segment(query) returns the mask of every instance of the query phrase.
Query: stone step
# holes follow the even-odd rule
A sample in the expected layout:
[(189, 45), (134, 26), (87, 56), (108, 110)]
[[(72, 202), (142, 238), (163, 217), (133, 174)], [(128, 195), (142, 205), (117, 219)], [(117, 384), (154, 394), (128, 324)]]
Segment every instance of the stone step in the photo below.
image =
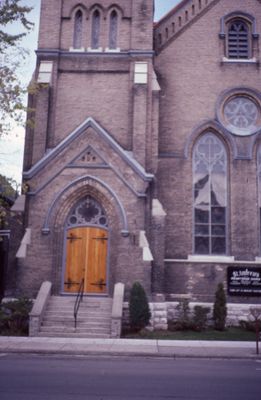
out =
[(79, 307), (77, 319), (77, 329), (74, 328), (74, 312), (75, 296), (52, 296), (49, 300), (40, 330), (39, 336), (58, 337), (110, 337), (111, 325), (111, 321), (112, 299), (108, 298), (96, 298), (84, 297)]
[(85, 333), (92, 334), (90, 333), (97, 334), (95, 333), (105, 334), (109, 334), (110, 331), (109, 331), (108, 327), (102, 328), (104, 327), (96, 327), (98, 326), (93, 327), (89, 327), (88, 329), (85, 327), (81, 327), (77, 326), (76, 331), (74, 327), (74, 326), (63, 327), (51, 326), (43, 326), (40, 328), (40, 332), (43, 333), (47, 332), (55, 334), (56, 333), (75, 333), (75, 332), (83, 334)]
[[(112, 305), (93, 306), (86, 305), (82, 304), (81, 303), (78, 309), (79, 310), (94, 311), (103, 311), (103, 310), (107, 312), (111, 310), (112, 309)], [(59, 304), (61, 305), (56, 305), (48, 304), (46, 310), (54, 311), (57, 310), (66, 310), (64, 311), (74, 310), (74, 305), (65, 305)]]
[[(111, 321), (110, 320), (104, 321), (98, 321), (100, 322), (95, 321), (77, 320), (77, 326), (82, 327), (87, 327), (85, 328), (94, 327), (106, 327), (106, 328), (110, 327), (111, 323)], [(43, 327), (55, 327), (53, 326), (61, 327), (74, 326), (74, 319), (69, 320), (69, 319), (65, 321), (64, 321), (44, 320), (42, 324)]]
[[(112, 299), (107, 297), (99, 297), (92, 298), (88, 297), (82, 297), (84, 298), (80, 301), (84, 304), (110, 304), (112, 303)], [(66, 297), (52, 296), (49, 301), (49, 302), (54, 304), (57, 303), (62, 304), (60, 303), (67, 304), (74, 304), (76, 300), (76, 298), (75, 296), (71, 297)]]
[[(108, 322), (111, 320), (111, 316), (107, 314), (102, 315), (100, 314), (78, 314), (77, 319), (77, 321), (87, 321), (100, 323), (101, 322)], [(64, 315), (48, 313), (44, 317), (42, 321), (45, 322), (50, 321), (59, 322), (59, 321), (63, 322), (74, 320), (74, 318), (73, 314), (66, 314)]]
[(66, 333), (62, 332), (56, 333), (54, 336), (52, 333), (44, 332), (40, 332), (38, 336), (43, 337), (59, 337), (84, 338), (110, 338), (110, 334), (104, 334), (96, 333), (95, 335), (92, 333), (84, 333), (84, 334), (76, 332), (72, 333)]
[[(95, 315), (99, 314), (100, 315), (107, 315), (111, 314), (111, 308), (106, 310), (107, 309), (95, 309), (79, 308), (78, 310), (78, 314), (80, 314), (87, 315), (85, 314)], [(66, 313), (69, 315), (72, 314), (73, 316), (74, 312), (74, 309), (72, 308), (55, 308), (57, 309), (47, 307), (46, 312), (47, 313), (53, 314)]]
[[(92, 318), (104, 319), (112, 317), (111, 316), (111, 311), (107, 312), (82, 312), (78, 312), (77, 317), (77, 318), (81, 319), (85, 319), (89, 317)], [(66, 318), (74, 318), (74, 313), (72, 310), (68, 312), (63, 310), (59, 311), (54, 311), (46, 312), (44, 317), (50, 316), (52, 318), (59, 318), (57, 319)]]

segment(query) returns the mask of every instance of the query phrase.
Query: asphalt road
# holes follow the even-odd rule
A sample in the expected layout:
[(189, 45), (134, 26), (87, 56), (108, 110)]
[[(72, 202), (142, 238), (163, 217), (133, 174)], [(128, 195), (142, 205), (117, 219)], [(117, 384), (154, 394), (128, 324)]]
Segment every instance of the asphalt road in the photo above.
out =
[(155, 399), (196, 400), (261, 400), (261, 362), (253, 360), (221, 360), (187, 359), (154, 359), (134, 358), (124, 359), (120, 358), (104, 359), (98, 359), (75, 357), (58, 357), (23, 355), (8, 355), (0, 354), (0, 400), (72, 400), (151, 400)]

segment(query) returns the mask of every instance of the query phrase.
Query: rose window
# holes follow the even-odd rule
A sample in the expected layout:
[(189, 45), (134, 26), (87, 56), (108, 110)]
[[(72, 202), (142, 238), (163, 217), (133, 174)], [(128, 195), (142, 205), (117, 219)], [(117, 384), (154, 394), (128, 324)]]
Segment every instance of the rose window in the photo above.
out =
[(224, 114), (226, 119), (228, 123), (235, 127), (243, 130), (251, 128), (256, 127), (259, 115), (258, 108), (255, 102), (246, 97), (238, 96), (227, 102), (224, 108)]

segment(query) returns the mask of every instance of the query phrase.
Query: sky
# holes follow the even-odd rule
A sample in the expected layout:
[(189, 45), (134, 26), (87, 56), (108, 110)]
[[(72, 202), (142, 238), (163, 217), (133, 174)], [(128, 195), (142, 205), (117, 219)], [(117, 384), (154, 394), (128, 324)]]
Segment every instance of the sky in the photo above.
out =
[[(24, 137), (24, 128), (15, 126), (13, 132), (6, 137), (0, 139), (0, 174), (13, 179), (19, 183), (21, 182), (22, 174), (23, 153)], [(26, 84), (28, 84), (31, 78), (34, 68), (36, 60), (35, 55), (35, 51), (37, 47), (37, 43), (39, 24), (39, 18), (40, 0), (23, 0), (23, 4), (34, 7), (27, 19), (35, 23), (34, 29), (30, 34), (26, 36), (22, 43), (23, 47), (29, 50), (29, 54), (24, 64), (19, 72), (22, 81)], [(155, 0), (155, 21), (157, 21), (181, 1), (182, 0)], [(15, 33), (20, 32), (20, 27), (13, 24), (12, 29)]]

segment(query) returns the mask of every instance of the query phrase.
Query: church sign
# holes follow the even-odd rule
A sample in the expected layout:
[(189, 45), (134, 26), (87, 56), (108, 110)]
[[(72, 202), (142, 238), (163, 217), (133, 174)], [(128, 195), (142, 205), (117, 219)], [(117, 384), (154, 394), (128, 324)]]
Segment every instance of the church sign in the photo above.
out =
[(228, 267), (227, 272), (227, 279), (228, 293), (229, 295), (246, 296), (261, 296), (261, 269), (259, 266), (258, 268), (243, 266), (236, 267)]

